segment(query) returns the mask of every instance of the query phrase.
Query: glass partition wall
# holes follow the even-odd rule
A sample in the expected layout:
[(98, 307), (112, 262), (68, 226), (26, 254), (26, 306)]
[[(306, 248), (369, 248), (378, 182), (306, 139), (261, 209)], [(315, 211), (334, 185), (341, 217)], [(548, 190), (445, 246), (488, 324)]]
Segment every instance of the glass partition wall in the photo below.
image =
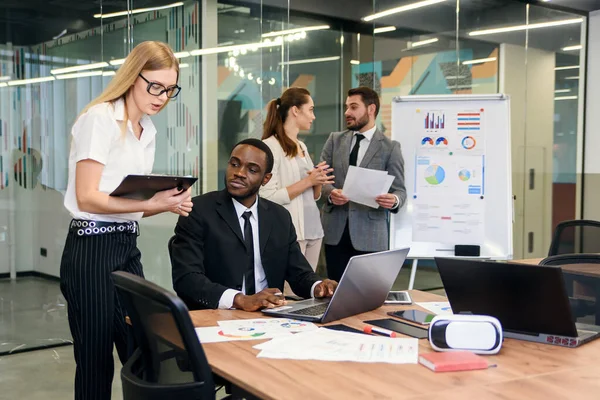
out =
[[(8, 255), (0, 258), (0, 304), (0, 352), (20, 346), (30, 347), (69, 339), (64, 303), (56, 282), (48, 279), (59, 275), (60, 257), (70, 217), (63, 208), (71, 127), (80, 110), (102, 91), (132, 47), (145, 40), (167, 41), (181, 61), (180, 96), (153, 120), (158, 130), (154, 173), (198, 175), (195, 195), (222, 188), (226, 162), (232, 145), (246, 137), (261, 137), (267, 103), (291, 85), (305, 87), (314, 95), (316, 120), (310, 131), (300, 134), (315, 160), (330, 132), (343, 129), (343, 106), (347, 89), (359, 85), (371, 86), (381, 95), (382, 107), (377, 123), (388, 136), (391, 128), (391, 103), (393, 96), (415, 94), (482, 94), (505, 93), (511, 96), (513, 193), (515, 197), (514, 258), (528, 258), (545, 256), (554, 224), (579, 216), (580, 165), (586, 17), (514, 1), (451, 0), (441, 1), (394, 0), (310, 2), (298, 0), (211, 0), (174, 2), (163, 0), (120, 0), (63, 10), (65, 18), (48, 25), (57, 31), (53, 34), (32, 22), (27, 36), (10, 24), (0, 50), (0, 253)], [(171, 271), (166, 245), (177, 219), (174, 214), (165, 214), (142, 220), (139, 242), (146, 278), (171, 289)], [(30, 321), (59, 325), (57, 334), (47, 335), (44, 330), (29, 329)], [(49, 288), (33, 289), (24, 284), (34, 278)], [(57, 19), (54, 12), (45, 17)]]

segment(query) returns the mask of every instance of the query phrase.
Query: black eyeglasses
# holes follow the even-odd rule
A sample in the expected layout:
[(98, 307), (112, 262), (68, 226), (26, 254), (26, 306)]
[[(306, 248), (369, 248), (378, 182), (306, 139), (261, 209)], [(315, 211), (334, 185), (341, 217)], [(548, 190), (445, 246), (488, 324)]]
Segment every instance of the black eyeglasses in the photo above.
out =
[(179, 93), (181, 89), (178, 85), (174, 85), (169, 87), (166, 87), (160, 83), (148, 81), (140, 72), (139, 76), (148, 84), (147, 89), (148, 93), (154, 96), (159, 96), (166, 92), (167, 98), (175, 98)]

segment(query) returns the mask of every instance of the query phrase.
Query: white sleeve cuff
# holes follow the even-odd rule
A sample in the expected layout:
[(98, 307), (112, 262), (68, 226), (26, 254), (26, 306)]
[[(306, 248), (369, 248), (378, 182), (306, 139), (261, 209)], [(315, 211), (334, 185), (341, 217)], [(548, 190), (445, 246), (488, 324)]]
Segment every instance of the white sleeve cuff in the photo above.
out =
[(232, 289), (227, 289), (222, 295), (219, 301), (218, 308), (221, 309), (229, 309), (233, 307), (234, 298), (238, 293), (242, 293), (243, 292)]
[(391, 209), (393, 210), (399, 207), (400, 203), (399, 204), (399, 199), (397, 195), (394, 195), (394, 196), (396, 200), (395, 199), (395, 204)]
[(314, 298), (315, 297), (314, 292), (315, 287), (320, 283), (323, 281), (321, 280), (320, 280), (316, 282), (312, 285), (311, 290), (311, 298)]

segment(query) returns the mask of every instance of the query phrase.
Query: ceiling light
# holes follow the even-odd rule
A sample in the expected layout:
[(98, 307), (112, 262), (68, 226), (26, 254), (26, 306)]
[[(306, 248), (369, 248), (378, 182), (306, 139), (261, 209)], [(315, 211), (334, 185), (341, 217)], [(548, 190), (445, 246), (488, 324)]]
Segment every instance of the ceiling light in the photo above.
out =
[(423, 46), (429, 44), (439, 41), (439, 39), (437, 38), (431, 38), (433, 39), (421, 40), (423, 41), (412, 42), (410, 47), (412, 48), (417, 47)]
[(65, 30), (61, 31), (58, 35), (54, 36), (53, 37), (54, 40), (58, 39), (63, 36), (67, 33), (67, 29), (63, 29)]
[(0, 76), (0, 81), (6, 81), (11, 79), (11, 76), (7, 75), (8, 76)]
[(68, 79), (86, 77), (94, 76), (98, 76), (103, 74), (103, 71), (92, 71), (90, 72), (82, 72), (78, 73), (66, 74), (57, 75), (56, 78), (59, 79)]
[(306, 59), (296, 60), (284, 62), (280, 62), (279, 65), (293, 65), (311, 63), (322, 62), (335, 61), (340, 59), (340, 56), (335, 56), (331, 57), (326, 57), (318, 58)]
[(556, 93), (567, 93), (571, 91), (571, 89), (559, 89), (554, 91)]
[(358, 60), (350, 60), (350, 64), (357, 65), (361, 64), (360, 63), (360, 61)]
[(566, 77), (563, 79), (568, 80), (576, 80), (580, 79), (579, 76), (568, 76), (570, 77)]
[(561, 49), (564, 51), (571, 51), (580, 50), (582, 49), (582, 45), (574, 45), (572, 46), (568, 46)]
[(108, 63), (104, 62), (97, 62), (99, 63), (95, 63), (80, 65), (76, 65), (76, 66), (54, 69), (50, 71), (53, 75), (73, 72), (108, 67)]
[(262, 84), (263, 81), (262, 78), (258, 77), (256, 79), (257, 84)]
[(179, 58), (183, 58), (191, 56), (190, 55), (190, 53), (186, 51), (182, 51), (184, 52), (178, 52), (174, 53), (174, 56), (179, 59)]
[(116, 71), (104, 71), (102, 74), (102, 76), (114, 76), (116, 73)]
[(262, 34), (261, 37), (265, 38), (268, 37), (272, 37), (285, 35), (298, 33), (310, 31), (321, 30), (325, 30), (330, 29), (330, 25), (317, 25), (319, 26), (314, 26), (284, 30), (280, 31), (274, 31)]
[(385, 27), (375, 28), (373, 31), (374, 34), (382, 33), (387, 32), (395, 31), (397, 27), (393, 26), (387, 26)]
[(179, 66), (180, 69), (184, 68), (188, 68), (189, 66), (189, 64), (187, 63), (180, 63)]
[(495, 61), (498, 59), (495, 57), (490, 57), (488, 58), (477, 59), (471, 60), (467, 60), (462, 62), (463, 65), (467, 65), (483, 63)]
[(268, 82), (270, 85), (274, 85), (276, 82), (275, 78), (270, 78)]
[(135, 9), (131, 10), (116, 12), (104, 14), (94, 14), (94, 18), (109, 18), (122, 16), (141, 13), (146, 12), (159, 10), (171, 8), (185, 5), (183, 2), (177, 2), (168, 5), (155, 7)]
[(370, 21), (390, 15), (423, 7), (440, 3), (447, 0), (426, 0), (390, 9), (361, 18), (365, 21)]
[(9, 81), (8, 84), (10, 86), (14, 86), (30, 84), (46, 82), (55, 80), (55, 76), (46, 76), (48, 77), (44, 77), (36, 78), (19, 80)]
[(578, 96), (559, 96), (554, 98), (555, 101), (568, 100), (574, 100), (578, 99)]
[(0, 83), (0, 87), (7, 87), (8, 86), (7, 83)]
[(121, 58), (123, 59), (117, 59), (109, 61), (110, 65), (117, 66), (117, 65), (121, 65), (125, 62), (125, 58)]
[(278, 46), (282, 43), (279, 40), (273, 41), (268, 40), (263, 42), (253, 43), (241, 45), (230, 46), (226, 46), (211, 48), (199, 49), (190, 51), (190, 55), (197, 56), (222, 53), (232, 51), (239, 51), (243, 49), (250, 50), (257, 50), (260, 48)]
[(485, 35), (508, 32), (536, 29), (542, 28), (559, 26), (580, 23), (583, 21), (583, 18), (577, 18), (573, 19), (561, 20), (551, 22), (537, 23), (521, 25), (509, 26), (500, 28), (488, 29), (476, 31), (469, 32), (469, 36), (478, 36)]
[(579, 69), (579, 65), (575, 65), (573, 66), (567, 66), (555, 67), (554, 71), (564, 70)]

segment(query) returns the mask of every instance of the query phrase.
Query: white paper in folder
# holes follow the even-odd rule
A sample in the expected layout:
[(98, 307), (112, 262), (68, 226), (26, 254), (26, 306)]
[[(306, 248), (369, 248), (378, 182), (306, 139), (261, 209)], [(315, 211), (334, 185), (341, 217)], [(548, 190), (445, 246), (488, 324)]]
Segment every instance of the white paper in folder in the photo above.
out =
[(375, 197), (388, 192), (394, 180), (394, 176), (388, 175), (387, 171), (383, 171), (364, 168), (354, 166), (350, 166), (342, 190), (343, 194), (353, 202), (365, 205), (374, 208), (380, 207), (375, 200)]

